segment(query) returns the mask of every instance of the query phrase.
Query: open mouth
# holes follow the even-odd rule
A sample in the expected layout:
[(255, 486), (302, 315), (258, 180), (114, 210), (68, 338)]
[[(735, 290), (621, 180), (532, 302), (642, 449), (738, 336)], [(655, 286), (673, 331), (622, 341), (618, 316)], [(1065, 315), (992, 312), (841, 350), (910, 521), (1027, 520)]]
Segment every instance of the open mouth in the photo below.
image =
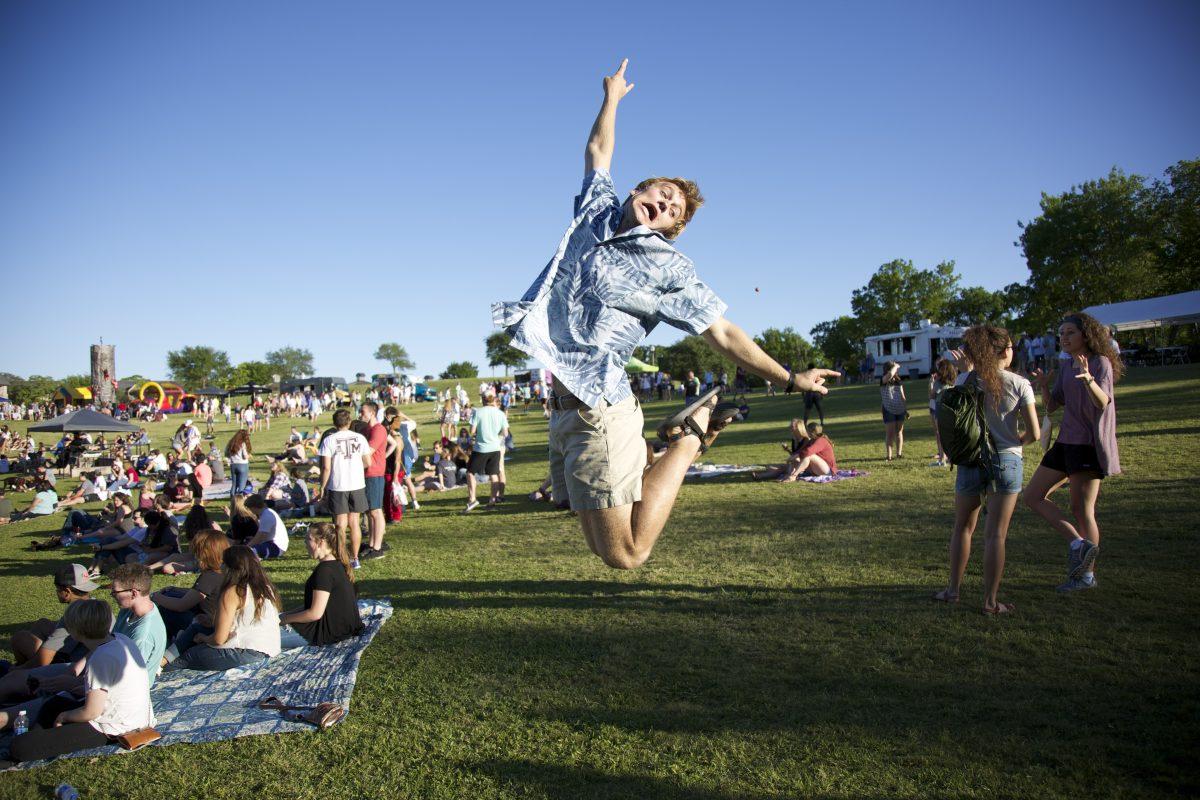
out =
[(644, 214), (648, 222), (653, 223), (659, 214), (659, 210), (656, 205), (649, 203), (642, 203), (641, 206), (644, 210)]

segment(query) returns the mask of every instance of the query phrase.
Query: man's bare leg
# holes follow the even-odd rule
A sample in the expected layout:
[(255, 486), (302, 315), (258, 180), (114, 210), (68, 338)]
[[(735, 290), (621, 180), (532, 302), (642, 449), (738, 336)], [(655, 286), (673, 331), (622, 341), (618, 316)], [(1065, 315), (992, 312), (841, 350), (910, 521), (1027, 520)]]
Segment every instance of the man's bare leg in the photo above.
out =
[(376, 551), (382, 548), (386, 526), (386, 520), (382, 509), (373, 509), (368, 512), (368, 521), (370, 532), (370, 539), (369, 546)]
[[(582, 528), (589, 545), (609, 566), (619, 569), (633, 569), (642, 565), (649, 556), (668, 519), (688, 468), (694, 462), (702, 442), (695, 436), (685, 436), (670, 444), (663, 455), (644, 473), (641, 500), (633, 504), (604, 509), (581, 510), (579, 514)], [(711, 408), (705, 407), (694, 413), (693, 418), (701, 428), (707, 428)]]

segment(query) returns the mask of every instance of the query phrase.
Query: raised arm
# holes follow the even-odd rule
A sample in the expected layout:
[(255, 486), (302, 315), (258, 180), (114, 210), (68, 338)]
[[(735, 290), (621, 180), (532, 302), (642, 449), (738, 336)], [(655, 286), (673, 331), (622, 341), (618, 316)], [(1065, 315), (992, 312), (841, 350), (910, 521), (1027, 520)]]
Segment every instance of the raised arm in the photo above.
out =
[(628, 59), (624, 59), (618, 69), (613, 75), (604, 77), (604, 98), (601, 108), (593, 125), (585, 151), (585, 176), (593, 170), (610, 168), (615, 145), (615, 123), (617, 106), (622, 98), (633, 89), (634, 84), (626, 82), (625, 75)]
[(721, 317), (704, 332), (703, 336), (713, 348), (749, 372), (774, 383), (789, 388), (793, 391), (811, 391), (821, 394), (828, 393), (823, 381), (829, 377), (836, 377), (841, 373), (825, 369), (814, 369), (801, 373), (791, 374), (767, 354), (739, 326)]

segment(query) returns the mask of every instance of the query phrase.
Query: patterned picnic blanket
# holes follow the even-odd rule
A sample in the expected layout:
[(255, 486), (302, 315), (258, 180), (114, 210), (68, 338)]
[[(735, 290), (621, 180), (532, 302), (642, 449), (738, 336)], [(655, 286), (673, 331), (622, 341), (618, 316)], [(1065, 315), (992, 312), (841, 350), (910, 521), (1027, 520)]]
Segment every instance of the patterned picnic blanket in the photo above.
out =
[[(295, 648), (260, 663), (223, 672), (205, 672), (186, 670), (164, 673), (156, 682), (151, 692), (160, 739), (151, 746), (214, 741), (248, 736), (315, 730), (311, 725), (287, 720), (279, 711), (258, 710), (257, 703), (267, 697), (276, 696), (287, 705), (314, 706), (322, 702), (337, 702), (348, 710), (362, 653), (393, 612), (390, 601), (359, 599), (359, 608), (366, 627), (361, 636), (332, 645)], [(99, 756), (122, 752), (116, 745), (68, 754), (62, 757)], [(18, 768), (36, 767), (47, 761), (21, 763)]]
[[(689, 468), (685, 478), (709, 478), (764, 469), (762, 466), (725, 464), (695, 464)], [(810, 483), (827, 483), (865, 476), (869, 474), (868, 472), (854, 469), (841, 469), (835, 475), (821, 476), (802, 476), (798, 480)]]

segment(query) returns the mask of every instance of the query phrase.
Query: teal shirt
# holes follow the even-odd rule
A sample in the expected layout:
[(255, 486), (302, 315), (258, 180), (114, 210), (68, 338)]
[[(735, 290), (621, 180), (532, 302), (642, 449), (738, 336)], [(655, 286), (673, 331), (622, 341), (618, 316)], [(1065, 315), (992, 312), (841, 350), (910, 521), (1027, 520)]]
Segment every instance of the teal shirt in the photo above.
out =
[(130, 610), (121, 610), (118, 615), (112, 633), (121, 633), (133, 641), (144, 659), (151, 687), (153, 686), (160, 663), (167, 645), (167, 635), (165, 625), (156, 604), (145, 616), (139, 618), (134, 616)]
[(506, 415), (499, 409), (493, 406), (484, 406), (477, 409), (474, 423), (475, 433), (475, 440), (474, 451), (482, 453), (496, 452), (502, 449), (503, 442), (502, 431), (508, 427), (508, 421)]

